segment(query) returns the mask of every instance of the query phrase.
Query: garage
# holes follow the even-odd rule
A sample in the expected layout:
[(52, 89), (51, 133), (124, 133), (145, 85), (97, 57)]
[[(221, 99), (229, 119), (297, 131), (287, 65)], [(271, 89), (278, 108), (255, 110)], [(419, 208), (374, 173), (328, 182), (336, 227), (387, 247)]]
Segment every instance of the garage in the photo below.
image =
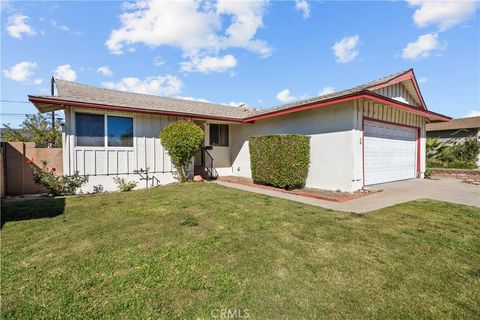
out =
[(414, 178), (417, 177), (417, 159), (418, 145), (417, 140), (418, 128), (407, 127), (372, 121), (364, 121), (364, 177), (365, 185), (369, 185)]

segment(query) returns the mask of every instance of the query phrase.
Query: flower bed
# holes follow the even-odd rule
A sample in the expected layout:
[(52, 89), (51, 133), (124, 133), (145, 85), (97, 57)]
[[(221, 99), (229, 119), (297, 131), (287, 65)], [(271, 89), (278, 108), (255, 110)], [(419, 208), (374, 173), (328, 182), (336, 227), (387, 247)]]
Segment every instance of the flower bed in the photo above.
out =
[(265, 189), (273, 190), (275, 191), (293, 194), (301, 196), (313, 198), (330, 201), (339, 202), (339, 203), (344, 202), (380, 192), (384, 190), (366, 189), (360, 190), (352, 193), (346, 192), (340, 192), (311, 188), (296, 189), (292, 190), (287, 190), (259, 184), (255, 184), (252, 179), (242, 177), (228, 176), (224, 176), (219, 178), (219, 180), (234, 183)]

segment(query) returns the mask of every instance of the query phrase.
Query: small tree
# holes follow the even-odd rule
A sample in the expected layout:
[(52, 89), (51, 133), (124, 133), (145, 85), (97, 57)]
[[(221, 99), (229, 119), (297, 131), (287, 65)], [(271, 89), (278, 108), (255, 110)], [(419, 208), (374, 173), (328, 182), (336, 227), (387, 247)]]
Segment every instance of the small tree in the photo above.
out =
[(179, 181), (184, 182), (188, 181), (187, 172), (188, 166), (192, 158), (201, 148), (204, 138), (204, 132), (199, 126), (190, 121), (181, 120), (170, 124), (161, 131), (160, 136), (161, 142), (163, 146), (168, 152), (175, 167), (176, 167)]
[(3, 124), (2, 135), (2, 140), (12, 142), (16, 141), (25, 142), (30, 141), (35, 143), (38, 148), (53, 147), (62, 147), (61, 132), (61, 122), (57, 117), (54, 128), (52, 127), (51, 122), (44, 114), (39, 113), (37, 114), (28, 114), (22, 124), (20, 129), (14, 129), (9, 126), (9, 124)]

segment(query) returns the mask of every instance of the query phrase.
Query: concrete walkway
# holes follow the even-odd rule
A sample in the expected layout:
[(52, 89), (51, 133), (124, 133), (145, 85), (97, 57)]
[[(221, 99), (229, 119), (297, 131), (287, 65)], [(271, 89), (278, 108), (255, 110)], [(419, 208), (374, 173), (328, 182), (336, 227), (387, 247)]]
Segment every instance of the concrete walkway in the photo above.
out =
[(357, 199), (341, 203), (305, 197), (281, 192), (222, 181), (215, 181), (213, 182), (224, 186), (290, 200), (339, 211), (363, 213), (383, 208), (408, 201), (425, 198), (462, 204), (473, 206), (480, 207), (480, 186), (464, 183), (459, 179), (439, 177), (434, 180), (426, 179), (414, 179), (373, 186), (376, 189), (382, 189), (385, 191)]

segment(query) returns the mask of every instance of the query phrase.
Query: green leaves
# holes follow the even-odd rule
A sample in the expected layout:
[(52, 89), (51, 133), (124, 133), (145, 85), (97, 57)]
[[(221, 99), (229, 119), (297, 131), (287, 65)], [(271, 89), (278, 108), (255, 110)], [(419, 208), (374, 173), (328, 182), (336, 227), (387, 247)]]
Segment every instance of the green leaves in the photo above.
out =
[(264, 136), (250, 137), (249, 142), (251, 167), (253, 180), (257, 183), (269, 185), (289, 190), (304, 187), (308, 173), (310, 158), (310, 137), (302, 135), (270, 135)]
[(51, 123), (46, 115), (40, 113), (36, 114), (28, 114), (22, 124), (20, 129), (13, 129), (7, 124), (3, 124), (2, 139), (4, 141), (31, 141), (36, 143), (36, 147), (43, 148), (52, 146), (53, 147), (62, 147), (61, 132), (61, 121), (56, 118), (55, 124), (55, 128), (52, 128)]
[(181, 120), (170, 124), (161, 131), (160, 136), (161, 142), (163, 146), (168, 152), (171, 158), (172, 162), (176, 167), (178, 172), (178, 177), (180, 182), (185, 182), (188, 180), (186, 174), (188, 166), (192, 158), (200, 149), (204, 140), (204, 132), (199, 126), (190, 121)]

